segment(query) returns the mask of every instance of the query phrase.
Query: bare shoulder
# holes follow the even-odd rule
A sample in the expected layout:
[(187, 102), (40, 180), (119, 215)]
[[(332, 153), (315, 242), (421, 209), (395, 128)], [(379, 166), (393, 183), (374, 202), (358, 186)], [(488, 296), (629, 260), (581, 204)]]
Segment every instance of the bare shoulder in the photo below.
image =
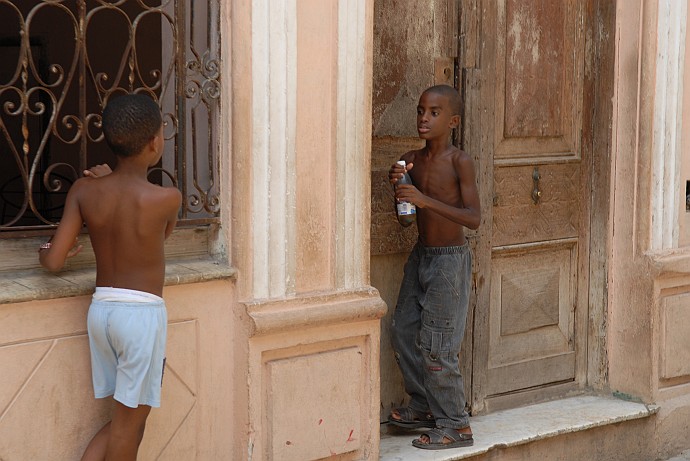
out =
[(414, 161), (419, 154), (423, 151), (423, 149), (420, 149), (416, 150), (412, 150), (405, 153), (401, 158), (401, 160), (403, 160), (407, 163), (414, 163)]
[(454, 166), (456, 170), (461, 171), (467, 169), (474, 169), (474, 161), (472, 157), (466, 152), (458, 148), (454, 148), (450, 153)]
[(67, 194), (78, 199), (81, 196), (90, 194), (93, 189), (93, 178), (87, 177), (83, 177), (78, 179), (71, 185)]
[(150, 190), (151, 190), (153, 198), (157, 205), (161, 205), (167, 207), (171, 207), (178, 208), (181, 203), (181, 193), (178, 188), (172, 187), (164, 187), (152, 184), (151, 185)]
[(452, 157), (454, 161), (464, 162), (468, 162), (472, 163), (473, 161), (472, 157), (466, 152), (456, 147), (452, 147), (454, 148), (449, 152)]

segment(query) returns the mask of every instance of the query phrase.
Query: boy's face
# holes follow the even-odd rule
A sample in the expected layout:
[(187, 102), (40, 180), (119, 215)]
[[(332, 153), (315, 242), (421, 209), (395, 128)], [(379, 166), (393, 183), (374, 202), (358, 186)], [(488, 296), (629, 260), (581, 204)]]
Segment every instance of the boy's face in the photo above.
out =
[(452, 129), (457, 127), (459, 123), (459, 115), (453, 115), (447, 97), (433, 92), (426, 92), (421, 95), (417, 109), (417, 126), (419, 137), (423, 139), (431, 139), (441, 137), (447, 137), (450, 133)]

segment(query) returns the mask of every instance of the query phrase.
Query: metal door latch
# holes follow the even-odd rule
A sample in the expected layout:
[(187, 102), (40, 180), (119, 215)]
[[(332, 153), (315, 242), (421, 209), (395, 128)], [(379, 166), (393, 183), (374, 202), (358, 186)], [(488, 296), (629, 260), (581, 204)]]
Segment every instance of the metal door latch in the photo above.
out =
[(541, 191), (539, 182), (541, 177), (538, 168), (535, 167), (533, 171), (532, 177), (534, 186), (531, 196), (534, 203), (536, 205), (538, 204), (542, 195), (542, 191)]

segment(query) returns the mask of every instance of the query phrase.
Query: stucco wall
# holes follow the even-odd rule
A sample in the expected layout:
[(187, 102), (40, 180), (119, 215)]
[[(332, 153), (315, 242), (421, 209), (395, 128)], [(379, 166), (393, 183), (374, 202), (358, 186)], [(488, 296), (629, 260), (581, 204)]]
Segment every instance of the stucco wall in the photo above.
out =
[(345, 460), (378, 458), (379, 319), (387, 309), (378, 292), (369, 286), (369, 250), (372, 38), (373, 0), (293, 0), (276, 2), (237, 0), (232, 3), (230, 64), (232, 68), (232, 189), (233, 196), (231, 258), (238, 271), (238, 298), (241, 303), (235, 320), (240, 346), (236, 372), (235, 401), (243, 404), (240, 438), (233, 459), (307, 460), (335, 456)]
[[(90, 295), (14, 304), (0, 305), (0, 430), (0, 458), (4, 460), (78, 460), (90, 439), (110, 418), (112, 398), (94, 400), (91, 380), (86, 318)], [(167, 362), (164, 378), (161, 408), (152, 411), (138, 459), (226, 459), (233, 446), (234, 425), (231, 380), (234, 366), (233, 351), (234, 339), (231, 326), (234, 292), (232, 283), (227, 280), (167, 287), (164, 292), (169, 318)]]
[(685, 178), (680, 178), (680, 168), (685, 159), (680, 147), (687, 144), (687, 134), (678, 128), (690, 117), (690, 108), (683, 96), (688, 90), (682, 86), (688, 77), (684, 61), (687, 57), (687, 5), (683, 2), (662, 1), (637, 3), (618, 2), (616, 14), (617, 54), (616, 58), (612, 166), (609, 290), (607, 332), (609, 382), (612, 389), (661, 406), (655, 421), (654, 441), (659, 456), (668, 456), (688, 447), (687, 435), (690, 424), (690, 370), (687, 366), (690, 353), (690, 249), (684, 245), (687, 236), (683, 235), (684, 209), (677, 203), (685, 198)]

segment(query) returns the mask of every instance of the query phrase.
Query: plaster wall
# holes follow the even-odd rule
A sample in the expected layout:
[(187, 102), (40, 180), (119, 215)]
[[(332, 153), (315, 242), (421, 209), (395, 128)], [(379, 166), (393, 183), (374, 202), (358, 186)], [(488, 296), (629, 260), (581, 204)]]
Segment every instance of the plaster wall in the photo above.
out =
[(238, 271), (238, 300), (234, 328), (238, 341), (233, 395), (241, 419), (232, 459), (310, 460), (334, 456), (346, 460), (378, 458), (379, 320), (387, 309), (378, 292), (369, 286), (369, 252), (372, 34), (373, 0), (301, 0), (271, 1), (235, 0), (230, 15), (232, 84), (232, 173), (233, 192), (231, 258)]
[[(4, 460), (78, 460), (90, 439), (111, 417), (112, 398), (95, 400), (92, 389), (88, 339), (86, 335), (86, 316), (91, 296), (77, 297), (0, 305), (0, 458)], [(152, 411), (139, 456), (141, 460), (164, 459), (227, 459), (232, 450), (235, 430), (231, 388), (226, 383), (232, 379), (234, 360), (231, 320), (233, 289), (230, 281), (212, 282), (166, 287), (164, 295), (169, 317), (167, 356), (161, 407)]]
[[(420, 0), (413, 2), (376, 0), (374, 7), (375, 22), (374, 37), (373, 110), (372, 123), (374, 136), (417, 137), (415, 121), (415, 110), (421, 91), (436, 83), (447, 83), (453, 86), (453, 57), (457, 56), (457, 42), (458, 28), (456, 2), (436, 0)], [(444, 74), (445, 65), (449, 65), (449, 72)]]
[(690, 252), (687, 246), (684, 201), (686, 190), (687, 137), (681, 127), (686, 126), (690, 111), (685, 85), (688, 81), (688, 11), (685, 2), (660, 1), (639, 3), (617, 2), (617, 43), (613, 131), (612, 169), (609, 292), (607, 333), (610, 387), (636, 398), (659, 405), (660, 409), (654, 420), (654, 441), (658, 457), (669, 457), (688, 447), (687, 433), (690, 422), (690, 347), (687, 339), (690, 335)]
[[(166, 286), (164, 295), (169, 304), (169, 364), (162, 408), (152, 414), (139, 459), (258, 460), (305, 460), (336, 456), (342, 460), (378, 459), (379, 419), (379, 321), (387, 309), (378, 292), (369, 286), (370, 163), (373, 0), (287, 0), (283, 1), (235, 0), (221, 3), (222, 69), (221, 177), (227, 200), (223, 200), (220, 229), (210, 233), (209, 252), (222, 265), (231, 264), (219, 281)], [(84, 323), (89, 296), (0, 305), (0, 369), (11, 371), (0, 376), (0, 457), (4, 460), (47, 459), (77, 459), (90, 438), (110, 416), (109, 401), (93, 403), (88, 368), (88, 346)]]
[(620, 2), (616, 14), (616, 30), (617, 40), (613, 125), (612, 182), (612, 215), (609, 284), (608, 334), (609, 382), (612, 389), (622, 391), (647, 401), (652, 399), (652, 379), (651, 374), (653, 342), (652, 325), (653, 280), (650, 276), (649, 259), (644, 255), (648, 248), (649, 184), (649, 166), (651, 159), (651, 132), (654, 97), (654, 60), (656, 45), (656, 8), (649, 5), (653, 2), (632, 4)]

